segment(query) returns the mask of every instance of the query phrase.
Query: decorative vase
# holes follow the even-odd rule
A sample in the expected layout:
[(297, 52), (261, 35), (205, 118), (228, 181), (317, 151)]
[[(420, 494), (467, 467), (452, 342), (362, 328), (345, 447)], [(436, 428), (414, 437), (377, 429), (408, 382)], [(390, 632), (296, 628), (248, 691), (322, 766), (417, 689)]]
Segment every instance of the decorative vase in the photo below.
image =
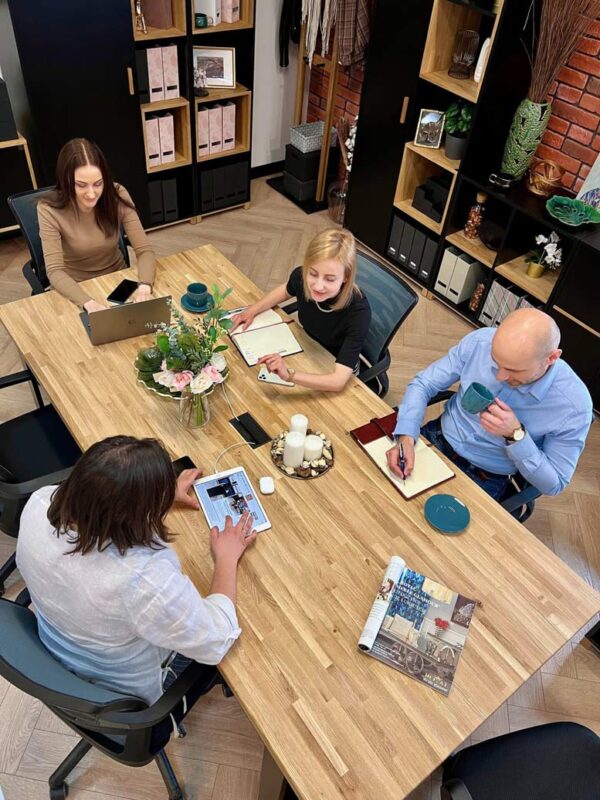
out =
[(447, 133), (445, 141), (445, 153), (448, 159), (453, 160), (462, 160), (465, 154), (467, 146), (467, 137), (460, 137)]
[(539, 278), (542, 276), (546, 269), (544, 265), (536, 262), (529, 262), (527, 269), (527, 275), (532, 278)]
[(208, 395), (207, 393), (193, 393), (187, 386), (182, 390), (179, 402), (179, 419), (186, 428), (200, 428), (206, 425), (210, 419), (210, 409)]
[(517, 180), (521, 179), (527, 170), (541, 141), (551, 115), (551, 103), (538, 104), (526, 98), (520, 104), (513, 118), (504, 150), (501, 172), (510, 176)]
[(338, 224), (343, 225), (346, 207), (348, 183), (347, 173), (343, 181), (336, 181), (329, 186), (328, 193), (328, 214), (333, 221)]

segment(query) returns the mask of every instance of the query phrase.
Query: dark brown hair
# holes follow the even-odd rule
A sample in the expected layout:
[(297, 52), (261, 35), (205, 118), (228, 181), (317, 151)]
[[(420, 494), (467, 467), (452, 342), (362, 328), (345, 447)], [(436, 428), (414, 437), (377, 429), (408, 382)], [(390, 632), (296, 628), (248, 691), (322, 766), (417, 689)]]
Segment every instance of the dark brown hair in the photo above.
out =
[(138, 439), (128, 436), (114, 436), (95, 443), (80, 458), (67, 480), (54, 492), (47, 516), (58, 536), (68, 533), (74, 544), (73, 553), (86, 554), (94, 549), (103, 550), (112, 543), (122, 555), (132, 546), (146, 546), (159, 549), (170, 540), (164, 519), (174, 500), (176, 484), (175, 474), (169, 457), (162, 444), (155, 439)]
[(111, 175), (105, 156), (96, 144), (84, 138), (75, 138), (67, 142), (62, 148), (57, 159), (56, 172), (56, 186), (54, 190), (40, 197), (40, 201), (54, 208), (63, 209), (70, 204), (78, 211), (75, 189), (75, 171), (78, 167), (87, 166), (97, 167), (101, 173), (103, 181), (103, 191), (94, 209), (96, 220), (100, 228), (107, 237), (113, 235), (119, 227), (118, 205), (122, 202), (126, 207), (135, 208), (130, 202), (119, 196)]

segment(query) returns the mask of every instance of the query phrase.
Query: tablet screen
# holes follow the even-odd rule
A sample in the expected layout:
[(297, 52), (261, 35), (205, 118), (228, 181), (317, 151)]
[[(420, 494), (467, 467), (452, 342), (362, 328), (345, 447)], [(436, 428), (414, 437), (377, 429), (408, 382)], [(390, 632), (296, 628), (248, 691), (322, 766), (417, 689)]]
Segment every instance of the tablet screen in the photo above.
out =
[(194, 489), (207, 518), (210, 527), (216, 526), (222, 530), (227, 515), (231, 516), (235, 525), (244, 511), (249, 511), (254, 518), (253, 528), (267, 525), (268, 521), (245, 472), (241, 470), (225, 474), (212, 476), (194, 484)]

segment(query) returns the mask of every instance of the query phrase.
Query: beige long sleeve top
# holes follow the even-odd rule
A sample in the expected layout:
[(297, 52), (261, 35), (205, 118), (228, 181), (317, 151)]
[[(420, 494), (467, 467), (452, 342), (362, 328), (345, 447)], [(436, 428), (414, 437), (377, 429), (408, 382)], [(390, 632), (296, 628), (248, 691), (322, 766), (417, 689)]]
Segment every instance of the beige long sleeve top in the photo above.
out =
[[(127, 267), (118, 244), (119, 230), (108, 238), (98, 225), (94, 213), (79, 213), (71, 206), (61, 209), (53, 208), (41, 201), (38, 206), (38, 216), (42, 246), (48, 278), (52, 287), (81, 307), (91, 298), (78, 283), (96, 277)], [(135, 209), (119, 202), (119, 223), (123, 228), (136, 255), (138, 279), (143, 282), (153, 283), (155, 274), (155, 255)], [(133, 203), (125, 188), (116, 184), (115, 188), (122, 199)]]

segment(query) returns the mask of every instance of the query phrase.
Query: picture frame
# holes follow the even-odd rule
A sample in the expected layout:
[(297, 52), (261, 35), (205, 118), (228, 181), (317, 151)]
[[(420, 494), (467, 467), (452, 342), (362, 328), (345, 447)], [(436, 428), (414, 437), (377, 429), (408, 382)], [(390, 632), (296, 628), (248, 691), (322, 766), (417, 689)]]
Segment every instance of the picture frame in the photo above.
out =
[(440, 147), (444, 130), (445, 112), (431, 109), (421, 109), (420, 113), (414, 142), (416, 146), (436, 149)]
[(205, 81), (204, 85), (209, 88), (235, 88), (236, 82), (235, 48), (231, 47), (215, 47), (193, 46), (193, 62), (194, 88), (201, 88), (201, 81)]

